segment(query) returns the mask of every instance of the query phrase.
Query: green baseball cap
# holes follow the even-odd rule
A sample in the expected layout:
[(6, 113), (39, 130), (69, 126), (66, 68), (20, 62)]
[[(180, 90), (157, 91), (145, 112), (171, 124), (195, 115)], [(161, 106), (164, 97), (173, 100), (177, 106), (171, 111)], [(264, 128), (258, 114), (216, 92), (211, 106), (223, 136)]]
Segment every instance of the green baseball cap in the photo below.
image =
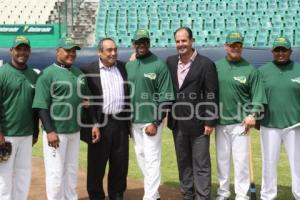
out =
[(275, 39), (273, 43), (273, 49), (277, 48), (278, 47), (283, 47), (287, 49), (290, 49), (291, 47), (291, 43), (289, 39), (285, 37), (279, 37), (275, 38)]
[(75, 45), (75, 41), (70, 37), (64, 37), (59, 40), (57, 48), (70, 49), (74, 48), (74, 46), (76, 50), (80, 50), (81, 49), (80, 46), (79, 47), (76, 43)]
[(233, 31), (229, 33), (226, 38), (226, 44), (240, 43), (243, 44), (243, 38), (241, 33), (237, 31)]
[(149, 32), (145, 29), (138, 29), (135, 33), (133, 40), (134, 41), (136, 41), (143, 38), (150, 39)]
[(13, 41), (12, 48), (14, 48), (18, 46), (23, 44), (24, 45), (28, 45), (26, 46), (30, 47), (30, 42), (28, 38), (22, 35), (18, 35), (18, 37), (17, 35)]

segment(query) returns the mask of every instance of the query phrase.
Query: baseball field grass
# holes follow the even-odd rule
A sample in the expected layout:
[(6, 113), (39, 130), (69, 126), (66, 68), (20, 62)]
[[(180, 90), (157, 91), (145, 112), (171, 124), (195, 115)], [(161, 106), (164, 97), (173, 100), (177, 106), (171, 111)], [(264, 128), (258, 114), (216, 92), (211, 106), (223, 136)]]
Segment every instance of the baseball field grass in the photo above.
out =
[[(165, 128), (163, 133), (162, 140), (162, 161), (161, 166), (162, 184), (164, 184), (173, 187), (179, 187), (177, 167), (176, 158), (172, 134), (169, 129)], [(287, 158), (285, 151), (282, 148), (278, 168), (278, 200), (290, 200), (294, 199), (292, 194), (291, 187), (291, 180), (289, 164)], [(261, 183), (261, 157), (260, 144), (259, 133), (255, 130), (251, 130), (253, 154), (254, 170), (257, 188), (259, 193)], [(212, 165), (212, 184), (213, 188), (212, 195), (215, 197), (218, 185), (217, 174), (215, 147), (215, 139), (214, 134), (211, 137), (211, 148), (210, 146)], [(142, 180), (142, 176), (139, 169), (137, 164), (133, 146), (131, 140), (130, 142), (129, 174), (128, 175), (131, 179)], [(86, 156), (87, 146), (85, 143), (81, 143), (80, 160), (80, 168), (84, 171), (86, 168)], [(40, 136), (39, 142), (34, 146), (33, 151), (33, 155), (38, 157), (42, 157), (42, 141)], [(232, 168), (231, 179), (231, 188), (232, 194), (234, 194), (233, 181), (233, 170)]]

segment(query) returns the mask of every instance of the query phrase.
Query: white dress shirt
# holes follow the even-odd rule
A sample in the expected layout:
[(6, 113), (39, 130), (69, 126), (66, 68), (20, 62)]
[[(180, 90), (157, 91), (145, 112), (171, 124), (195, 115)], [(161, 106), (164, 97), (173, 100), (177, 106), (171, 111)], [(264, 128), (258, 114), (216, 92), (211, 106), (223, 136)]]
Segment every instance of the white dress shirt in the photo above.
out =
[(99, 64), (101, 81), (103, 94), (102, 99), (103, 97), (103, 113), (106, 114), (116, 114), (121, 112), (123, 108), (124, 104), (124, 81), (120, 72), (116, 66), (116, 65), (110, 66), (112, 67), (107, 67), (102, 63), (100, 59), (99, 60)]

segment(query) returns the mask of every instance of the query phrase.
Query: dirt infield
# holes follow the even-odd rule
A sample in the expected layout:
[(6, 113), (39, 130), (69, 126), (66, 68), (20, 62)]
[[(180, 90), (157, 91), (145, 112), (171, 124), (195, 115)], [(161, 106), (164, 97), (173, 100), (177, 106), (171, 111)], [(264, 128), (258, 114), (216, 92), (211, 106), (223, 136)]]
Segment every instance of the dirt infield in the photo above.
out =
[[(29, 197), (30, 200), (46, 200), (45, 191), (45, 183), (44, 168), (43, 159), (33, 157), (33, 163), (32, 176), (30, 192)], [(125, 194), (125, 200), (141, 200), (143, 195), (143, 183), (140, 181), (136, 181), (128, 179), (127, 190)], [(182, 199), (178, 189), (165, 186), (161, 186), (160, 189), (161, 200), (178, 200)], [(85, 188), (86, 180), (86, 174), (84, 171), (80, 171), (79, 174), (78, 186), (77, 191), (79, 200), (88, 200), (88, 196)]]

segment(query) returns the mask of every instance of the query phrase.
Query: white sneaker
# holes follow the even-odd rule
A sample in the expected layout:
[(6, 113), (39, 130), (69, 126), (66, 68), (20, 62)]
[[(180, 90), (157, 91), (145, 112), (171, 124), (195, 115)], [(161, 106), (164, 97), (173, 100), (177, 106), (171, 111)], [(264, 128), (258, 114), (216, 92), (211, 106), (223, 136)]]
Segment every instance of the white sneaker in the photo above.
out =
[(216, 200), (227, 200), (230, 199), (223, 196), (218, 195), (215, 199)]

